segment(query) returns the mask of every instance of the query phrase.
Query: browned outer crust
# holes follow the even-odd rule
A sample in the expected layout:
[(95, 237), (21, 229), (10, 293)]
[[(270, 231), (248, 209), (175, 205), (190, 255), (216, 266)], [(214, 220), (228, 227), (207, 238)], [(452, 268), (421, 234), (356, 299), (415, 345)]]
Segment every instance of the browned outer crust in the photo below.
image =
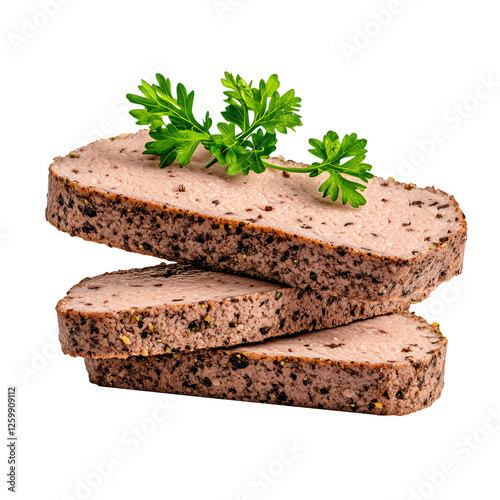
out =
[[(161, 307), (144, 308), (102, 313), (72, 310), (67, 307), (64, 298), (57, 304), (60, 342), (64, 353), (74, 356), (102, 358), (155, 355), (186, 350), (220, 347), (260, 341), (277, 336), (337, 326), (357, 320), (408, 309), (410, 303), (406, 300), (370, 302), (351, 299), (340, 299), (329, 293), (298, 290), (277, 285), (276, 290), (233, 297), (222, 300), (213, 300), (183, 304), (172, 304)], [(178, 273), (186, 270), (186, 266), (170, 265), (165, 267), (165, 272)], [(84, 285), (88, 279), (84, 279), (79, 285)]]
[[(326, 243), (321, 243), (296, 235), (291, 236), (281, 231), (232, 220), (180, 210), (119, 195), (95, 190), (58, 176), (50, 170), (46, 219), (60, 230), (84, 239), (131, 251), (220, 271), (241, 274), (261, 279), (275, 281), (303, 289), (327, 290), (335, 295), (370, 300), (385, 300), (404, 297), (413, 301), (423, 300), (436, 286), (461, 272), (467, 234), (465, 219), (454, 198), (450, 198), (456, 206), (457, 216), (462, 218), (461, 231), (450, 234), (446, 241), (430, 242), (429, 252), (421, 253), (409, 259), (389, 257)], [(313, 263), (315, 271), (310, 270)]]
[[(246, 401), (385, 415), (404, 415), (428, 407), (439, 398), (443, 387), (446, 349), (447, 340), (440, 333), (437, 326), (431, 333), (436, 336), (436, 348), (417, 361), (410, 359), (403, 363), (386, 363), (334, 362), (329, 360), (271, 356), (236, 352), (232, 352), (230, 348), (222, 350), (205, 350), (180, 354), (123, 359), (85, 359), (90, 381), (101, 386)], [(416, 317), (431, 331), (430, 327), (423, 319)]]

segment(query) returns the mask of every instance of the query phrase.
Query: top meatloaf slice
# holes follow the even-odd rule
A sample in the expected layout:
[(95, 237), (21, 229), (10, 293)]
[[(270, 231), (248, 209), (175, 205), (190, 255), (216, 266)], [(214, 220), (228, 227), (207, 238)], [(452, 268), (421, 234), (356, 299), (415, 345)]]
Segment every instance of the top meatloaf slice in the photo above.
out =
[(212, 157), (202, 148), (197, 149), (190, 164), (182, 168), (175, 164), (164, 170), (158, 169), (158, 157), (143, 154), (145, 142), (150, 140), (147, 130), (94, 142), (54, 161), (50, 168), (47, 219), (60, 230), (85, 239), (136, 252), (220, 271), (236, 273), (277, 282), (304, 289), (327, 290), (337, 295), (368, 300), (384, 300), (401, 297), (420, 301), (436, 286), (461, 272), (466, 238), (466, 221), (454, 198), (439, 190), (373, 178), (364, 193), (368, 203), (357, 209), (321, 197), (318, 188), (324, 176), (313, 178), (303, 174), (286, 174), (270, 169), (261, 174), (228, 176), (219, 164), (204, 170), (204, 165)]

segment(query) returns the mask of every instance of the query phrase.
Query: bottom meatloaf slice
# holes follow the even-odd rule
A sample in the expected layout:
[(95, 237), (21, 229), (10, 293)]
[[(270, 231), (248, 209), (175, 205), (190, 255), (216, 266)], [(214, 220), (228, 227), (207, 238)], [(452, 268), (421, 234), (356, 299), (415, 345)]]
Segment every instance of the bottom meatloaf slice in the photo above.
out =
[(138, 355), (156, 355), (171, 352), (226, 346), (260, 341), (281, 335), (316, 329), (329, 328), (373, 316), (406, 310), (409, 306), (408, 299), (374, 302), (338, 297), (328, 292), (301, 291), (282, 285), (240, 276), (197, 269), (190, 266), (173, 264), (111, 273), (85, 279), (70, 290), (57, 306), (61, 345), (64, 352), (73, 356), (105, 358)]
[(447, 340), (441, 334), (437, 325), (430, 325), (421, 318), (409, 313), (397, 313), (359, 321), (341, 327), (272, 340), (263, 343), (216, 350), (207, 350), (158, 356), (123, 359), (85, 359), (91, 382), (103, 386), (217, 398), (386, 415), (403, 415), (422, 409), (432, 404), (440, 395), (442, 390)]

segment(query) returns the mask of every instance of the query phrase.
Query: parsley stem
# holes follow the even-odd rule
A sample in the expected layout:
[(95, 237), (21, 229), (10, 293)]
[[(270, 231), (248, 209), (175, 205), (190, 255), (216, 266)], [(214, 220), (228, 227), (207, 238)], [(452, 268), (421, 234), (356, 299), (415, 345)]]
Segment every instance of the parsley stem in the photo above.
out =
[(277, 170), (285, 171), (295, 173), (308, 173), (313, 171), (317, 169), (317, 167), (284, 167), (268, 163), (269, 162), (262, 161), (262, 162), (266, 167), (271, 168)]
[[(261, 161), (266, 167), (271, 168), (277, 170), (285, 171), (295, 173), (308, 173), (314, 171), (317, 167), (283, 167), (276, 165), (268, 163), (269, 162)], [(207, 169), (209, 168), (217, 162), (217, 158), (215, 157), (205, 164), (204, 168)]]
[(206, 169), (207, 169), (213, 165), (217, 162), (217, 158), (215, 157), (207, 163), (206, 164), (204, 167)]

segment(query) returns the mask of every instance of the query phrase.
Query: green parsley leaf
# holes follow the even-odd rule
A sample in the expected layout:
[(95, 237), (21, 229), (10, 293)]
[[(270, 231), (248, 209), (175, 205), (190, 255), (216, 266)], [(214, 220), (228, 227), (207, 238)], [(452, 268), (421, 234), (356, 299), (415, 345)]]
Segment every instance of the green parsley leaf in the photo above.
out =
[(155, 141), (146, 143), (146, 147), (145, 154), (157, 155), (160, 156), (160, 168), (164, 168), (171, 165), (176, 159), (181, 167), (189, 163), (196, 148), (201, 142), (206, 141), (211, 137), (208, 133), (191, 130), (180, 130), (171, 123), (165, 127), (150, 131), (150, 135)]
[(336, 132), (330, 131), (321, 140), (311, 138), (309, 142), (312, 147), (309, 151), (321, 160), (307, 167), (294, 167), (273, 165), (265, 161), (276, 148), (278, 132), (284, 134), (302, 125), (301, 118), (297, 113), (300, 107), (301, 100), (292, 89), (281, 95), (278, 91), (280, 84), (277, 74), (271, 75), (267, 81), (261, 80), (256, 88), (251, 81), (247, 83), (242, 77), (226, 72), (222, 82), (227, 106), (221, 114), (226, 121), (217, 124), (218, 133), (211, 133), (212, 120), (207, 112), (203, 121), (198, 121), (193, 114), (194, 91), (188, 92), (182, 83), (177, 85), (175, 97), (172, 92), (170, 80), (157, 73), (157, 82), (151, 85), (143, 81), (139, 89), (143, 95), (128, 94), (127, 98), (133, 103), (144, 107), (130, 112), (139, 125), (149, 125), (152, 141), (147, 143), (144, 153), (160, 156), (160, 168), (166, 167), (177, 161), (181, 167), (189, 163), (195, 150), (201, 143), (214, 157), (204, 166), (208, 168), (217, 162), (231, 175), (241, 174), (246, 175), (251, 171), (260, 174), (268, 168), (298, 173), (308, 173), (312, 178), (327, 172), (328, 176), (318, 190), (335, 201), (341, 193), (342, 203), (357, 207), (367, 203), (361, 193), (367, 186), (351, 179), (356, 178), (365, 183), (372, 177), (370, 165), (363, 163), (366, 157), (366, 140), (357, 138), (356, 134), (346, 135), (341, 142)]
[[(370, 173), (371, 165), (363, 163), (366, 157), (366, 148), (367, 141), (363, 139), (358, 139), (356, 134), (345, 135), (341, 143), (338, 136), (334, 131), (330, 131), (324, 136), (323, 141), (312, 139), (308, 142), (314, 147), (308, 151), (324, 161), (312, 163), (311, 167), (316, 169), (311, 171), (310, 176), (317, 176), (324, 172), (329, 172), (329, 177), (318, 189), (323, 193), (323, 197), (330, 196), (332, 200), (336, 200), (341, 189), (343, 204), (349, 203), (355, 208), (366, 203), (365, 198), (356, 190), (363, 191), (366, 186), (343, 176), (355, 177), (365, 182), (374, 176)], [(342, 163), (346, 158), (351, 158)]]
[(164, 126), (163, 118), (167, 117), (172, 125), (173, 125), (179, 130), (195, 130), (199, 132), (208, 132), (212, 124), (208, 112), (202, 125), (194, 117), (193, 112), (194, 90), (188, 93), (184, 85), (180, 83), (176, 86), (177, 97), (174, 97), (171, 90), (171, 84), (169, 79), (165, 79), (160, 73), (156, 75), (158, 84), (150, 85), (142, 79), (142, 84), (139, 89), (145, 97), (132, 94), (127, 94), (127, 98), (130, 102), (144, 106), (145, 110), (133, 110), (129, 113), (139, 121), (135, 122), (139, 125), (150, 125), (151, 130), (155, 130)]
[[(272, 134), (277, 131), (286, 134), (288, 128), (294, 131), (294, 127), (302, 125), (300, 117), (296, 112), (300, 106), (301, 99), (295, 96), (295, 90), (290, 90), (281, 97), (277, 90), (280, 86), (277, 75), (272, 75), (267, 82), (261, 80), (258, 88), (251, 88), (252, 82), (248, 84), (238, 75), (235, 79), (231, 73), (225, 72), (225, 78), (221, 80), (224, 86), (231, 90), (223, 92), (228, 98), (224, 100), (228, 105), (222, 115), (227, 121), (235, 123), (241, 130), (240, 138), (245, 138), (256, 129), (260, 127), (264, 128), (266, 132)], [(253, 112), (253, 120), (250, 116), (249, 112)]]

